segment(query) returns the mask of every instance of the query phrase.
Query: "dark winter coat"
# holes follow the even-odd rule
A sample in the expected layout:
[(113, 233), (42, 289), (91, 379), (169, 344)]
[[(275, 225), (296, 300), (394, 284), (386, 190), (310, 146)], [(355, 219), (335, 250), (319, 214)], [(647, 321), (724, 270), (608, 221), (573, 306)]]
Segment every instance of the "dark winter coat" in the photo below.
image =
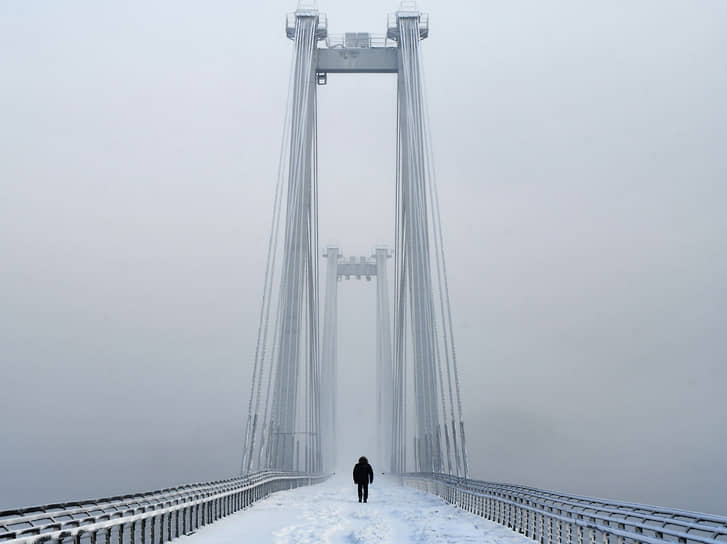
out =
[(373, 470), (371, 466), (365, 457), (363, 457), (359, 459), (359, 462), (354, 466), (353, 473), (353, 479), (356, 484), (366, 485), (373, 482), (374, 475)]

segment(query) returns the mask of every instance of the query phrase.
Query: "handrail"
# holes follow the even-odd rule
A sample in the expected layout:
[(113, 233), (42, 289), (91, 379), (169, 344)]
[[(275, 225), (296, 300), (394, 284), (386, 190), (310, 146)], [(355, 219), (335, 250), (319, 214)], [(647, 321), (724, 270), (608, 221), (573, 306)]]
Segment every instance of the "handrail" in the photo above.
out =
[(612, 501), (562, 493), (523, 486), (459, 478), (449, 475), (433, 473), (411, 473), (400, 475), (404, 484), (439, 495), (449, 502), (492, 521), (502, 524), (543, 544), (584, 544), (584, 530), (589, 530), (589, 544), (622, 544), (626, 543), (661, 544), (668, 542), (683, 544), (727, 544), (727, 517), (620, 501)]
[(554, 500), (573, 500), (588, 506), (599, 505), (606, 507), (624, 508), (637, 510), (639, 509), (675, 516), (693, 517), (702, 520), (711, 520), (719, 523), (727, 520), (727, 516), (722, 516), (705, 513), (700, 513), (678, 509), (612, 500), (608, 500), (574, 494), (567, 494), (559, 492), (515, 484), (499, 483), (460, 478), (440, 473), (437, 478), (465, 486), (476, 487), (486, 486), (490, 488), (499, 488), (503, 490), (519, 491), (525, 493), (534, 493), (541, 494), (545, 497), (550, 497)]
[[(70, 537), (74, 544), (86, 543), (97, 544), (97, 538), (101, 536), (104, 544), (160, 544), (244, 508), (274, 492), (325, 481), (330, 475), (264, 471), (246, 475), (240, 478), (185, 485), (148, 492), (81, 501), (74, 501), (0, 511), (0, 542), (16, 544), (39, 544), (50, 541), (56, 544), (61, 544)], [(124, 541), (125, 527), (131, 532)]]
[(324, 42), (318, 46), (330, 49), (335, 49), (339, 48), (348, 49), (360, 49), (390, 47), (397, 47), (397, 42), (389, 38), (384, 34), (358, 33), (350, 33), (346, 34), (328, 34)]
[[(128, 494), (96, 499), (90, 499), (79, 501), (70, 501), (63, 503), (52, 503), (47, 505), (18, 508), (0, 511), (0, 529), (16, 523), (30, 522), (37, 519), (56, 518), (94, 512), (100, 509), (108, 510), (110, 508), (116, 510), (119, 505), (125, 506), (146, 503), (168, 497), (173, 498), (198, 492), (234, 486), (244, 481), (249, 482), (257, 481), (262, 475), (272, 473), (256, 473), (240, 478), (221, 480), (209, 482), (187, 484), (171, 488), (166, 488), (148, 492)], [(0, 530), (0, 539), (4, 536)]]

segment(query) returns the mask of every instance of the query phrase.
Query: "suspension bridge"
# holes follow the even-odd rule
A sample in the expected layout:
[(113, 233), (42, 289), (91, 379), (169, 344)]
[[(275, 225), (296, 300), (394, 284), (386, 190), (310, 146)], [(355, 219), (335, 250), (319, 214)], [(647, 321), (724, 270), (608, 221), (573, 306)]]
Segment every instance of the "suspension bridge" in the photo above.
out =
[[(390, 541), (442, 542), (528, 540), (544, 543), (658, 544), (665, 541), (681, 544), (719, 544), (727, 542), (727, 518), (661, 507), (597, 499), (522, 486), (475, 480), (470, 475), (445, 255), (422, 70), (421, 43), (429, 34), (429, 17), (407, 2), (389, 17), (385, 35), (357, 32), (329, 35), (326, 15), (305, 4), (286, 18), (286, 34), (293, 42), (293, 62), (274, 200), (239, 476), (234, 478), (127, 495), (0, 511), (0, 541), (20, 544), (63, 543), (84, 544), (161, 544), (181, 536), (218, 543), (234, 540), (262, 541), (273, 536), (279, 542)], [(393, 247), (379, 246), (371, 256), (345, 258), (341, 247), (320, 249), (318, 230), (317, 88), (332, 74), (391, 73), (397, 78), (397, 150)], [(364, 511), (353, 507), (349, 481), (331, 477), (337, 459), (336, 416), (338, 372), (337, 331), (339, 281), (352, 278), (376, 281), (377, 468), (388, 474), (380, 486), (380, 501)], [(208, 526), (255, 504), (248, 513)]]

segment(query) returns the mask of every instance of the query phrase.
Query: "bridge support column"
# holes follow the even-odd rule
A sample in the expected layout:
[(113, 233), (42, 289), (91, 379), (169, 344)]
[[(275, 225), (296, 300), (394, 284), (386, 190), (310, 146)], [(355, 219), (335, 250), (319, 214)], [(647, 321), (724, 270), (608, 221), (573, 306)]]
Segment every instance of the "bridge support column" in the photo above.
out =
[(384, 464), (386, 472), (390, 471), (390, 457), (392, 449), (393, 382), (391, 324), (389, 306), (390, 302), (389, 293), (387, 267), (387, 261), (391, 256), (391, 252), (387, 248), (381, 247), (375, 251), (377, 292), (376, 318), (377, 370), (377, 399), (378, 447), (379, 458)]
[(329, 246), (324, 253), (326, 260), (326, 279), (324, 315), (321, 361), (322, 370), (321, 383), (321, 430), (324, 435), (326, 447), (323, 452), (324, 467), (331, 468), (336, 460), (336, 422), (337, 360), (337, 291), (338, 277), (337, 270), (338, 262), (341, 257), (340, 251), (338, 247)]

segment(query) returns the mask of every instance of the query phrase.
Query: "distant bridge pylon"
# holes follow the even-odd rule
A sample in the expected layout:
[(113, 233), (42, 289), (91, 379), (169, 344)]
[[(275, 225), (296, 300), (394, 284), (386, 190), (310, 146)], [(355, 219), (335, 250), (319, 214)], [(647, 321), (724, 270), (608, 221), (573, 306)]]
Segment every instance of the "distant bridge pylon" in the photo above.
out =
[(326, 282), (322, 352), (322, 431), (332, 437), (328, 450), (323, 452), (324, 460), (334, 464), (336, 457), (336, 408), (337, 400), (335, 395), (338, 371), (338, 350), (337, 346), (338, 326), (338, 283), (343, 279), (376, 279), (376, 369), (377, 384), (376, 403), (376, 423), (379, 430), (377, 448), (381, 467), (388, 471), (388, 465), (391, 448), (391, 420), (393, 392), (391, 322), (390, 315), (390, 303), (387, 267), (387, 261), (391, 256), (391, 251), (385, 247), (377, 247), (372, 257), (351, 257), (346, 261), (339, 247), (329, 246), (323, 255), (326, 259)]

